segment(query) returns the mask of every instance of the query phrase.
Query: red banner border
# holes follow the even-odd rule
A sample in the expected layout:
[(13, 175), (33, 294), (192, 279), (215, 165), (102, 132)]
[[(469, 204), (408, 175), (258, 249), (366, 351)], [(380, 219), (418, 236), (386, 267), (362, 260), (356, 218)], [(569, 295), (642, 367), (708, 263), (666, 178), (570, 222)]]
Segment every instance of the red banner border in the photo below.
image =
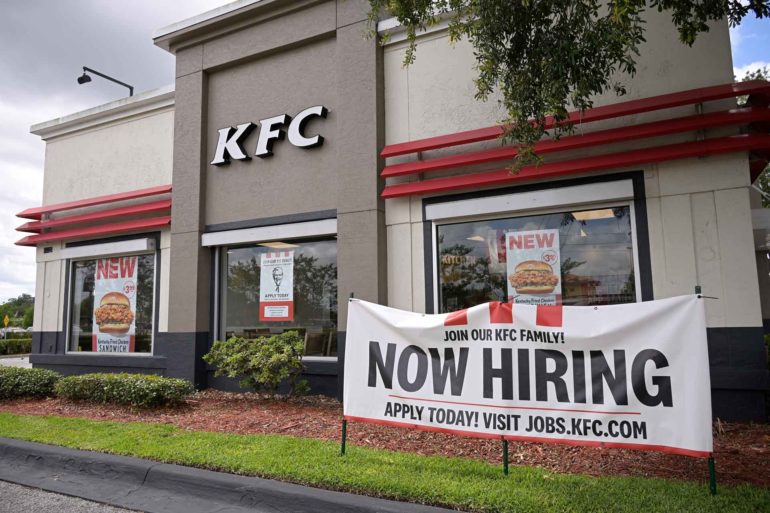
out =
[(558, 444), (564, 445), (631, 449), (635, 450), (654, 451), (678, 455), (702, 458), (711, 458), (714, 453), (661, 445), (633, 444), (617, 442), (586, 441), (580, 440), (533, 437), (512, 435), (501, 435), (486, 433), (481, 433), (430, 426), (354, 416), (344, 415), (343, 419), (350, 421), (369, 423), (443, 433), (465, 436), (475, 438), (530, 442)]

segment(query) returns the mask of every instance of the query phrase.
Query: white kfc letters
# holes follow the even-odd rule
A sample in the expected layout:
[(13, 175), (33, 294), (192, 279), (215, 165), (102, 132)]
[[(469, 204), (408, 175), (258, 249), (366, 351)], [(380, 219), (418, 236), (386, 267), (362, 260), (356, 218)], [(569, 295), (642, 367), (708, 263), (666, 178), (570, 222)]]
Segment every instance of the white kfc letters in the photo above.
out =
[[(307, 123), (314, 117), (326, 118), (328, 111), (325, 107), (320, 105), (307, 108), (300, 112), (293, 118), (286, 114), (266, 118), (259, 121), (259, 133), (255, 153), (256, 157), (265, 158), (273, 155), (273, 142), (283, 140), (287, 132), (289, 141), (292, 145), (306, 149), (322, 145), (324, 138), (320, 135), (307, 136), (304, 132)], [(226, 127), (218, 130), (219, 135), (215, 152), (211, 164), (220, 166), (229, 164), (231, 159), (236, 160), (250, 160), (249, 155), (243, 150), (243, 143), (257, 125), (251, 122), (247, 122), (234, 127)]]

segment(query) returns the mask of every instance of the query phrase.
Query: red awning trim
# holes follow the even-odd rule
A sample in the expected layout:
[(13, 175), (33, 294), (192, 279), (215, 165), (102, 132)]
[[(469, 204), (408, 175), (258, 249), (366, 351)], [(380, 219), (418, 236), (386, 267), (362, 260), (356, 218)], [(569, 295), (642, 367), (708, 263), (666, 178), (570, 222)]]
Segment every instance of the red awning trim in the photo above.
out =
[(165, 185), (115, 194), (100, 196), (81, 200), (49, 205), (27, 209), (17, 214), (18, 217), (36, 220), (40, 220), (44, 214), (63, 211), (121, 201), (141, 198), (145, 197), (170, 193), (172, 189), (172, 185)]
[(101, 211), (80, 215), (69, 216), (51, 220), (28, 222), (15, 229), (19, 231), (37, 233), (41, 233), (43, 229), (55, 228), (77, 224), (98, 221), (111, 218), (168, 211), (171, 207), (171, 199), (164, 200)]
[[(592, 146), (606, 145), (635, 140), (723, 126), (744, 124), (770, 120), (770, 108), (755, 107), (693, 116), (683, 118), (662, 120), (643, 124), (593, 132), (588, 134), (563, 137), (558, 140), (545, 140), (535, 144), (535, 152), (541, 155), (556, 152), (574, 150)], [(426, 160), (386, 166), (380, 175), (384, 178), (436, 171), (446, 169), (509, 159), (517, 155), (517, 147), (503, 147)]]
[(153, 228), (158, 228), (170, 224), (171, 220), (171, 216), (161, 216), (120, 222), (95, 226), (84, 227), (54, 232), (48, 232), (41, 234), (28, 236), (16, 242), (15, 245), (26, 246), (35, 246), (41, 243), (48, 242), (92, 237), (137, 231), (141, 231)]
[(681, 143), (577, 159), (548, 163), (538, 166), (525, 167), (515, 174), (505, 169), (388, 186), (383, 190), (382, 197), (386, 199), (412, 195), (451, 191), (455, 190), (507, 184), (524, 181), (537, 180), (567, 175), (647, 164), (665, 161), (750, 150), (770, 150), (770, 134), (749, 134), (691, 142)]
[[(707, 87), (597, 107), (583, 112), (571, 112), (564, 123), (585, 123), (688, 105), (745, 95), (770, 96), (770, 82), (755, 80), (744, 82)], [(380, 155), (385, 158), (476, 142), (494, 139), (501, 135), (503, 127), (495, 126), (390, 145), (386, 146)], [(546, 128), (554, 128), (554, 119), (550, 117), (546, 121)]]

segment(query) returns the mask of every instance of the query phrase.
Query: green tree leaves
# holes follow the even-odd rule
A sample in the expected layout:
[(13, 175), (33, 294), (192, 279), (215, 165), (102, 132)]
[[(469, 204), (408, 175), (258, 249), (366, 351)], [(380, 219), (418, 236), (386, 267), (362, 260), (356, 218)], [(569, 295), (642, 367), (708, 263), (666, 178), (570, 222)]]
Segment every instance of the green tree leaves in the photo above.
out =
[(28, 294), (21, 294), (20, 296), (8, 300), (4, 303), (0, 305), (0, 322), (7, 314), (10, 320), (9, 326), (28, 327), (32, 325), (34, 306), (34, 297)]
[(520, 151), (513, 168), (539, 160), (531, 147), (546, 134), (546, 122), (551, 116), (556, 122), (553, 137), (573, 128), (567, 121), (568, 112), (573, 109), (581, 111), (593, 107), (593, 97), (608, 91), (624, 94), (624, 84), (617, 79), (620, 73), (633, 76), (636, 71), (636, 61), (645, 31), (643, 13), (649, 8), (669, 11), (683, 43), (692, 45), (700, 32), (708, 31), (708, 22), (726, 17), (734, 25), (751, 12), (760, 17), (770, 16), (770, 0), (754, 0), (743, 3), (737, 0), (398, 0), (370, 0), (369, 19), (372, 27), (381, 12), (386, 11), (404, 25), (409, 43), (403, 62), (410, 65), (416, 57), (416, 34), (444, 19), (448, 19), (450, 39), (467, 38), (474, 48), (478, 75), (476, 81), (478, 99), (487, 100), (494, 91), (499, 91), (508, 116), (504, 141), (518, 143)]

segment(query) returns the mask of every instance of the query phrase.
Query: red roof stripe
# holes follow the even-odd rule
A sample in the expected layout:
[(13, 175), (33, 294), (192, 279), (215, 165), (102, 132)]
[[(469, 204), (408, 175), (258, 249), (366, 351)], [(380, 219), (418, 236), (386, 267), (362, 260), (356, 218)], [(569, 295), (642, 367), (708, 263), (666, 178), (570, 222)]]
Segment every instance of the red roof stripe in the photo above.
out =
[(39, 233), (44, 229), (70, 225), (75, 224), (131, 215), (141, 214), (164, 211), (171, 209), (171, 199), (164, 200), (108, 210), (79, 215), (64, 217), (52, 220), (28, 222), (15, 229), (21, 231)]
[(126, 221), (115, 223), (92, 226), (28, 236), (16, 242), (15, 245), (26, 246), (34, 246), (40, 243), (47, 242), (91, 237), (101, 235), (109, 235), (160, 227), (167, 225), (171, 222), (171, 216), (157, 217)]
[[(764, 95), (770, 94), (770, 82), (754, 80), (695, 89), (597, 107), (584, 112), (576, 111), (569, 114), (568, 123), (584, 123), (698, 103), (745, 95), (755, 94)], [(498, 138), (502, 132), (502, 126), (484, 128), (401, 143), (386, 146), (380, 154), (384, 157), (390, 157)], [(549, 116), (546, 121), (546, 128), (552, 128), (555, 122)]]
[[(633, 140), (722, 126), (750, 123), (761, 121), (770, 121), (770, 109), (755, 107), (753, 108), (737, 109), (676, 119), (670, 119), (630, 126), (594, 132), (588, 134), (568, 136), (555, 140), (544, 140), (535, 144), (535, 151), (542, 155), (555, 152), (573, 150), (593, 146), (612, 144)], [(440, 170), (514, 158), (519, 152), (514, 145), (444, 157), (386, 166), (380, 175), (385, 178)]]
[(168, 193), (172, 191), (172, 185), (165, 185), (108, 195), (101, 196), (68, 202), (49, 205), (27, 209), (17, 214), (18, 217), (41, 220), (43, 214), (47, 214), (55, 212), (121, 201)]
[(538, 166), (525, 167), (514, 175), (507, 169), (401, 184), (386, 186), (381, 195), (384, 199), (413, 195), (442, 192), (554, 177), (658, 162), (750, 150), (770, 150), (770, 134), (747, 134), (692, 142), (688, 142), (598, 156), (548, 163)]

